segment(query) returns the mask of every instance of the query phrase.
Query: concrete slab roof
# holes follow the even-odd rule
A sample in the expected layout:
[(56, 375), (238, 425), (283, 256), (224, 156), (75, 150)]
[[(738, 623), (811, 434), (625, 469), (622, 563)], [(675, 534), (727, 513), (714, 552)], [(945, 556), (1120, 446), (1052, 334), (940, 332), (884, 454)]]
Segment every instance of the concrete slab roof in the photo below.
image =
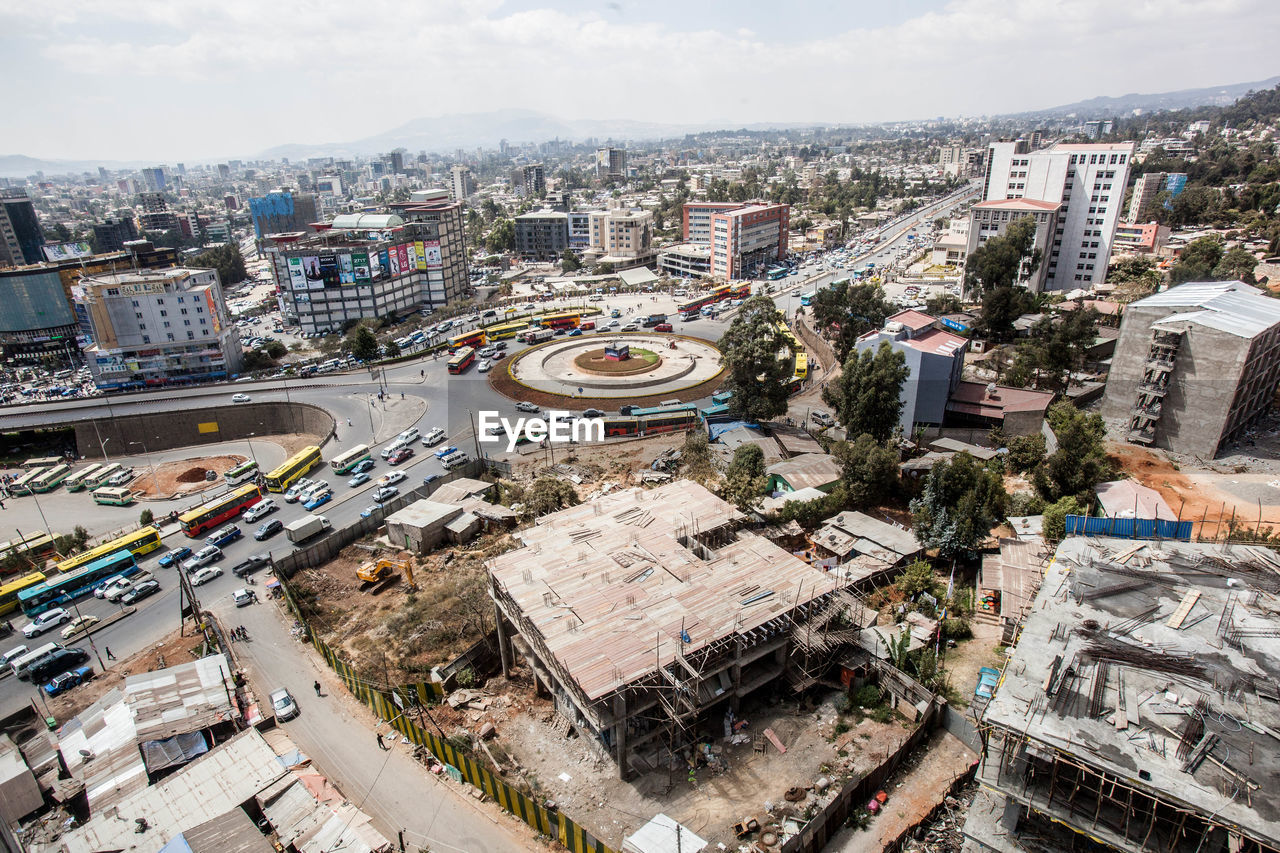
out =
[(1111, 517), (1122, 518), (1157, 519), (1176, 521), (1177, 516), (1160, 494), (1156, 490), (1142, 485), (1131, 479), (1125, 479), (1097, 484), (1095, 490), (1099, 504), (1104, 514)]
[(426, 528), (436, 524), (445, 523), (463, 512), (462, 508), (454, 504), (444, 503), (424, 499), (416, 501), (392, 514), (384, 520), (388, 523), (404, 524), (411, 527)]
[[(1032, 606), (984, 721), (1026, 736), (1039, 749), (1052, 749), (1114, 775), (1139, 790), (1269, 845), (1280, 835), (1280, 695), (1280, 556), (1266, 547), (1070, 537), (1060, 545)], [(1179, 747), (1183, 734), (1203, 723), (1203, 732), (1192, 736), (1191, 748), (1213, 745), (1209, 759), (1190, 767)]]

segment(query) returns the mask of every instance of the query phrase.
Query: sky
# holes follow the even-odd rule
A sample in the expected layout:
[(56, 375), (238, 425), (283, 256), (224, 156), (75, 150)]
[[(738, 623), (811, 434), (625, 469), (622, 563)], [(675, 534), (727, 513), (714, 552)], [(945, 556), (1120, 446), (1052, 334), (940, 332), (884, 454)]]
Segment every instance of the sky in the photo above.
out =
[(566, 119), (620, 119), (733, 126), (758, 122), (864, 122), (995, 114), (1054, 106), (1101, 95), (1160, 92), (1265, 79), (1278, 72), (1272, 43), (1280, 28), (1280, 4), (1272, 0), (787, 0), (358, 0), (57, 0), (48, 6), (28, 0), (0, 0), (0, 72), (6, 82), (0, 153), (54, 159), (145, 160), (194, 163), (253, 155), (281, 144), (341, 142), (372, 136), (415, 119), (509, 108), (531, 109)]

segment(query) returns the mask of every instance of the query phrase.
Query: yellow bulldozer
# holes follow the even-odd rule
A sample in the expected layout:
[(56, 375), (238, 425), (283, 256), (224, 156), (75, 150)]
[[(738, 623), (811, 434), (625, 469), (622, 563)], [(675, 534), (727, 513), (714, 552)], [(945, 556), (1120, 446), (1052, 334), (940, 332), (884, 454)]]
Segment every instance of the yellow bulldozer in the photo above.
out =
[(412, 559), (395, 560), (386, 558), (379, 559), (363, 563), (357, 570), (357, 577), (361, 584), (360, 591), (365, 591), (385, 582), (399, 577), (399, 573), (403, 572), (411, 589), (414, 585), (412, 570)]

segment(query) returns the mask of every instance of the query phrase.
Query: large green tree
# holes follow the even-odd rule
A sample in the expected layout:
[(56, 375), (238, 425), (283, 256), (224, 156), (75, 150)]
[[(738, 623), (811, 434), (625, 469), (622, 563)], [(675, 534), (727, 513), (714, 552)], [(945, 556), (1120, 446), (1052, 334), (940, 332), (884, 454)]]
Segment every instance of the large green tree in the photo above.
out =
[(348, 339), (351, 353), (357, 359), (364, 361), (370, 361), (376, 358), (378, 354), (378, 345), (376, 337), (366, 325), (357, 325), (349, 334)]
[(200, 254), (191, 261), (191, 266), (198, 268), (211, 268), (217, 271), (220, 283), (225, 287), (239, 283), (247, 278), (247, 270), (237, 242), (232, 242), (214, 248)]
[(1046, 502), (1055, 502), (1066, 496), (1074, 496), (1082, 504), (1088, 505), (1095, 486), (1113, 475), (1113, 467), (1106, 455), (1105, 444), (1106, 427), (1100, 414), (1082, 412), (1069, 402), (1063, 401), (1050, 408), (1047, 419), (1057, 441), (1057, 449), (1035, 468), (1032, 479), (1037, 491)]
[(743, 444), (736, 449), (730, 463), (727, 467), (722, 488), (724, 498), (743, 512), (750, 512), (758, 507), (767, 487), (767, 477), (765, 471), (763, 452), (757, 444)]
[(938, 462), (931, 470), (920, 497), (911, 502), (914, 530), (918, 539), (927, 548), (936, 548), (943, 558), (955, 557), (974, 550), (989, 534), (992, 527), (1004, 514), (1008, 499), (997, 464), (984, 465), (965, 452), (960, 452), (951, 459)]
[(884, 443), (898, 427), (903, 405), (902, 388), (910, 373), (904, 354), (895, 350), (888, 342), (882, 342), (875, 351), (869, 348), (849, 355), (839, 376), (827, 385), (822, 394), (824, 401), (834, 409), (847, 434), (852, 435), (868, 434), (875, 442)]
[(734, 392), (729, 402), (730, 410), (735, 416), (752, 421), (764, 421), (786, 413), (789, 386), (793, 371), (790, 359), (779, 357), (790, 345), (777, 328), (783, 317), (768, 296), (758, 295), (746, 301), (718, 343), (726, 373), (724, 389)]
[(1075, 310), (1053, 317), (1042, 318), (1032, 329), (1030, 338), (1019, 350), (1027, 354), (1030, 365), (1037, 374), (1037, 386), (1061, 391), (1067, 388), (1071, 372), (1081, 370), (1087, 351), (1097, 338), (1097, 313), (1093, 308)]
[(853, 505), (863, 507), (885, 502), (896, 494), (899, 483), (899, 456), (895, 450), (876, 441), (871, 435), (864, 433), (851, 442), (836, 442), (831, 450), (833, 457), (842, 465), (842, 484), (848, 501)]
[(1208, 281), (1214, 279), (1214, 271), (1224, 256), (1224, 246), (1221, 238), (1215, 234), (1193, 240), (1184, 248), (1177, 262), (1170, 270), (1169, 276), (1172, 284), (1178, 284), (1191, 281)]
[(1024, 314), (1035, 310), (1036, 302), (1031, 293), (1020, 287), (1010, 286), (995, 287), (984, 293), (976, 326), (978, 333), (997, 342), (1004, 342), (1010, 340), (1015, 336), (1014, 321)]
[(850, 283), (847, 279), (834, 287), (818, 290), (811, 309), (818, 330), (831, 341), (838, 359), (843, 362), (853, 348), (857, 338), (868, 331), (881, 328), (893, 309), (884, 297), (883, 291), (878, 285), (867, 283)]
[(500, 253), (512, 250), (515, 246), (514, 225), (512, 220), (504, 218), (495, 222), (485, 241), (485, 247), (491, 252)]
[(1244, 248), (1238, 246), (1227, 250), (1213, 270), (1213, 279), (1218, 280), (1238, 280), (1251, 284), (1257, 283), (1253, 271), (1258, 263), (1257, 258)]
[(1003, 234), (992, 237), (970, 254), (965, 266), (965, 285), (967, 292), (981, 296), (995, 289), (1011, 287), (1033, 274), (1038, 268), (1041, 261), (1041, 252), (1035, 245), (1036, 224), (1034, 219), (1029, 216), (1010, 223)]

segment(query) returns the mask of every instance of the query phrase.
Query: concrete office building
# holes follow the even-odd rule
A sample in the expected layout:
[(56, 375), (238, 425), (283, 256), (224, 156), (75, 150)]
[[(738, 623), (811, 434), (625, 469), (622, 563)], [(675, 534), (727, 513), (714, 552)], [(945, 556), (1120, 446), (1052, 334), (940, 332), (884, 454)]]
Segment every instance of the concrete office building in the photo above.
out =
[(19, 266), (41, 263), (44, 259), (41, 249), (46, 242), (31, 200), (22, 190), (2, 190), (0, 194), (0, 266)]
[(710, 275), (711, 263), (711, 254), (710, 247), (686, 243), (667, 247), (661, 250), (658, 255), (658, 266), (660, 271), (670, 276), (682, 278), (698, 278)]
[(627, 176), (627, 150), (611, 147), (601, 147), (596, 150), (596, 177), (602, 181), (609, 181), (624, 180)]
[(175, 268), (164, 270), (144, 270), (84, 276), (78, 284), (76, 299), (87, 315), (93, 330), (93, 342), (83, 352), (96, 386), (110, 390), (229, 378), (240, 370), (241, 350), (237, 331), (228, 313), (216, 270)]
[(743, 699), (761, 688), (774, 689), (780, 682), (803, 683), (797, 654), (808, 620), (839, 596), (837, 580), (754, 533), (739, 528), (742, 514), (701, 486), (683, 479), (650, 490), (626, 489), (547, 516), (515, 534), (523, 545), (488, 562), (489, 590), (496, 609), (499, 648), (504, 672), (509, 672), (518, 654), (538, 683), (552, 695), (557, 714), (576, 726), (591, 750), (614, 762), (623, 780), (668, 763), (697, 740), (702, 723), (719, 726), (727, 711), (737, 712)]
[(514, 220), (515, 251), (523, 260), (544, 262), (559, 260), (569, 244), (568, 214), (559, 211), (541, 210), (518, 215)]
[(614, 208), (608, 210), (588, 212), (590, 229), (590, 253), (594, 255), (594, 262), (611, 264), (617, 269), (644, 265), (656, 259), (656, 251), (653, 246), (653, 212), (637, 209)]
[(320, 219), (316, 196), (310, 193), (301, 193), (290, 190), (282, 190), (259, 197), (249, 198), (249, 210), (253, 223), (256, 237), (260, 239), (269, 234), (295, 232), (303, 230)]
[(347, 321), (404, 315), (425, 306), (441, 306), (458, 297), (468, 283), (461, 206), (454, 203), (408, 203), (396, 204), (399, 214), (351, 214), (339, 216), (317, 233), (276, 234), (265, 237), (265, 250), (270, 257), (285, 316), (308, 333), (339, 331)]
[(1121, 436), (1129, 440), (1211, 460), (1226, 442), (1234, 441), (1270, 406), (1280, 380), (1280, 302), (1239, 281), (1186, 283), (1127, 305), (1106, 386), (1102, 415), (1128, 424)]
[(546, 192), (545, 171), (543, 163), (524, 165), (520, 171), (521, 177), (520, 186), (526, 199), (539, 197)]
[(991, 701), (977, 705), (983, 757), (977, 775), (980, 786), (963, 828), (966, 851), (1162, 851), (1166, 853), (1277, 853), (1280, 836), (1280, 700), (1280, 624), (1275, 607), (1277, 556), (1269, 548), (1162, 540), (1144, 545), (1131, 540), (1073, 536), (1062, 541), (1034, 596)]
[(126, 243), (138, 239), (139, 235), (136, 225), (132, 217), (120, 217), (95, 224), (93, 228), (95, 243), (98, 252), (122, 251)]
[(1048, 261), (1059, 218), (1059, 203), (1022, 198), (979, 202), (970, 207), (966, 251), (966, 258), (993, 237), (1004, 235), (1010, 224), (1031, 216), (1036, 225), (1034, 248), (1040, 251), (1040, 263), (1032, 270), (1028, 262), (1024, 262), (1018, 283), (1035, 293), (1042, 291), (1047, 277)]
[(591, 244), (591, 224), (589, 211), (575, 211), (569, 210), (567, 214), (569, 248), (580, 253), (590, 248)]
[(465, 202), (476, 190), (475, 183), (470, 168), (462, 164), (453, 164), (450, 169), (450, 193), (453, 200), (457, 202)]
[(144, 168), (142, 171), (143, 180), (147, 190), (152, 192), (161, 193), (169, 187), (163, 167), (154, 167), (152, 168)]
[(1155, 253), (1165, 245), (1171, 232), (1169, 227), (1153, 221), (1141, 224), (1121, 224), (1117, 226), (1113, 247), (1115, 251), (1148, 254)]
[(1150, 172), (1139, 176), (1135, 182), (1128, 210), (1124, 218), (1124, 223), (1130, 225), (1146, 222), (1151, 220), (1155, 214), (1155, 206), (1158, 195), (1162, 192), (1169, 192), (1171, 198), (1179, 194), (1185, 186), (1187, 175), (1183, 173)]
[(1055, 292), (1089, 287), (1104, 280), (1134, 151), (1135, 143), (1097, 144), (1059, 144), (1040, 151), (1029, 151), (1025, 142), (994, 142), (989, 148), (982, 200), (1031, 199), (1060, 204), (1059, 217), (1046, 262), (1044, 289)]
[(905, 310), (888, 318), (882, 329), (866, 333), (857, 340), (855, 347), (858, 352), (876, 351), (883, 342), (904, 354), (909, 374), (901, 390), (903, 405), (900, 417), (900, 426), (904, 435), (910, 435), (916, 424), (941, 425), (946, 415), (948, 399), (960, 382), (968, 339), (943, 330), (940, 321), (931, 316), (915, 310)]
[(722, 279), (746, 278), (760, 266), (785, 258), (787, 252), (790, 205), (754, 203), (694, 203), (683, 205), (682, 226), (684, 242), (699, 246), (707, 246), (710, 251), (709, 275)]

